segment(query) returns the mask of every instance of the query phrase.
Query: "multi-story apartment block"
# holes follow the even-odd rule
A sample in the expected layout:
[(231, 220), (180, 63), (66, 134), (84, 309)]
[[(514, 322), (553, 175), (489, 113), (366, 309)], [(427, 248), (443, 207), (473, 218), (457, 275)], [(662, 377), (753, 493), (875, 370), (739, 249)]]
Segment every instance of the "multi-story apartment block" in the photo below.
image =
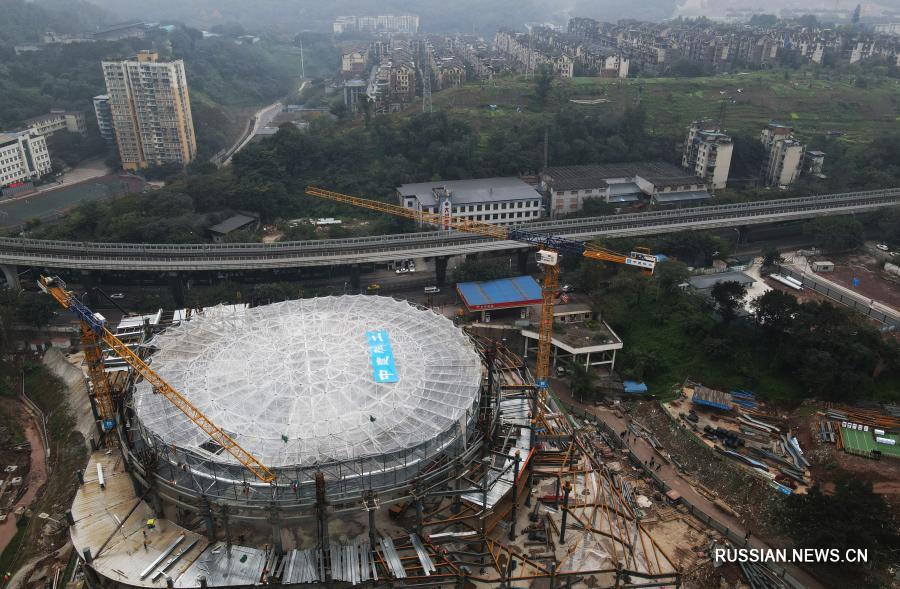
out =
[(823, 172), (825, 153), (817, 150), (808, 150), (805, 155), (806, 160), (805, 165), (805, 172), (820, 178), (825, 178)]
[(160, 61), (157, 53), (144, 50), (133, 59), (122, 61), (103, 61), (102, 65), (117, 144), (123, 168), (127, 170), (141, 169), (148, 166), (174, 163), (186, 165), (196, 157), (196, 142), (183, 60)]
[(499, 31), (495, 36), (495, 46), (499, 52), (510, 59), (517, 70), (529, 72), (534, 71), (541, 64), (547, 64), (556, 77), (570, 78), (576, 75), (598, 75), (608, 77), (627, 77), (630, 61), (621, 51), (602, 42), (584, 38), (572, 32), (562, 32), (546, 26), (533, 26), (528, 33), (517, 33), (506, 30)]
[(51, 172), (52, 166), (44, 135), (38, 133), (32, 129), (10, 133), (0, 133), (0, 187), (6, 187), (12, 184), (36, 179)]
[(501, 177), (450, 181), (437, 181), (402, 185), (396, 189), (400, 206), (421, 212), (437, 214), (443, 220), (462, 219), (502, 225), (515, 224), (539, 218), (542, 213), (542, 196), (534, 187), (517, 177)]
[(762, 172), (762, 178), (766, 186), (788, 188), (800, 175), (804, 160), (805, 146), (793, 137), (793, 129), (782, 125), (770, 124), (762, 130), (760, 138), (766, 152), (766, 157)]
[(59, 131), (65, 131), (82, 134), (86, 134), (85, 117), (83, 112), (77, 111), (68, 111), (61, 109), (52, 109), (49, 114), (43, 115), (26, 120), (24, 123), (25, 128), (33, 129), (36, 133), (47, 136), (50, 136)]
[(370, 72), (366, 89), (366, 97), (373, 105), (373, 112), (376, 114), (383, 114), (387, 111), (391, 85), (391, 66), (389, 61), (385, 60), (373, 67)]
[(341, 65), (341, 74), (346, 77), (357, 77), (363, 74), (365, 71), (368, 59), (367, 52), (355, 50), (342, 54)]
[(733, 146), (731, 138), (723, 133), (719, 127), (706, 121), (696, 121), (691, 124), (683, 150), (682, 166), (703, 180), (713, 190), (726, 188), (730, 168)]
[[(574, 18), (569, 21), (568, 34), (601, 46), (600, 51), (617, 51), (643, 70), (664, 73), (671, 63), (679, 59), (686, 59), (714, 72), (725, 72), (750, 66), (765, 67), (786, 58), (793, 61), (795, 51), (811, 62), (822, 63), (825, 55), (833, 55), (835, 62), (852, 63), (878, 57), (900, 64), (900, 40), (886, 32), (869, 32), (856, 29), (824, 28), (809, 28), (798, 24), (784, 23), (765, 27), (707, 21), (670, 21), (660, 24), (629, 21), (612, 24), (585, 18)], [(558, 35), (553, 42), (575, 48), (577, 44)], [(538, 27), (534, 29), (536, 40), (549, 35)]]
[(415, 15), (380, 15), (378, 16), (339, 16), (333, 23), (333, 33), (338, 34), (349, 32), (374, 32), (407, 33), (413, 34), (419, 31), (419, 17)]
[(115, 132), (113, 124), (112, 113), (110, 105), (109, 96), (104, 94), (93, 97), (93, 103), (99, 131), (104, 140), (111, 145), (116, 143)]
[(359, 112), (360, 102), (366, 100), (366, 82), (359, 79), (352, 79), (344, 82), (343, 89), (343, 95), (344, 105), (353, 113)]

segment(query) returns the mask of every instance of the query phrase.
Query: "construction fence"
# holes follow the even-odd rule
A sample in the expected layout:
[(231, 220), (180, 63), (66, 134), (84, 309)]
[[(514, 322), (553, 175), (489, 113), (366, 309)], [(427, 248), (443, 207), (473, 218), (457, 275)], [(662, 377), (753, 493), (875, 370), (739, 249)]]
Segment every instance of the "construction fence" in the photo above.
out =
[(779, 265), (779, 272), (784, 275), (801, 281), (804, 288), (823, 295), (832, 300), (849, 307), (856, 312), (881, 323), (891, 329), (897, 329), (900, 325), (900, 315), (888, 308), (881, 305), (873, 300), (824, 278), (790, 265)]

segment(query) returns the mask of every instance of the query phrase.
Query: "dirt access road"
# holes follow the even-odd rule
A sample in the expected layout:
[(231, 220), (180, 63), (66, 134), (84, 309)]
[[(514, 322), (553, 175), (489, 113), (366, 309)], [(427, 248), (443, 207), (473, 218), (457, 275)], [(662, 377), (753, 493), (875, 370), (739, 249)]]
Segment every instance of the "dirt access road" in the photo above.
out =
[[(691, 503), (721, 522), (740, 536), (746, 536), (747, 528), (740, 520), (723, 512), (708, 499), (702, 495), (669, 464), (663, 461), (661, 467), (656, 473), (669, 487), (675, 490)], [(596, 407), (575, 401), (564, 384), (554, 379), (554, 393), (566, 404), (588, 412), (592, 414), (618, 432), (626, 430), (630, 419), (617, 417), (611, 410), (604, 407)], [(643, 461), (648, 461), (652, 458), (661, 460), (647, 440), (629, 435), (626, 441), (628, 447)], [(824, 588), (824, 585), (805, 571), (791, 564), (783, 564), (789, 573), (810, 589)], [(769, 548), (769, 545), (751, 534), (750, 545), (756, 548)]]
[(30, 467), (23, 484), (27, 485), (27, 490), (16, 504), (4, 522), (0, 524), (0, 554), (5, 549), (17, 531), (14, 511), (20, 507), (28, 508), (48, 479), (48, 469), (46, 459), (46, 453), (40, 433), (35, 421), (35, 417), (28, 411), (24, 403), (17, 400), (6, 400), (4, 404), (4, 410), (14, 411), (23, 427), (24, 434), (30, 445)]

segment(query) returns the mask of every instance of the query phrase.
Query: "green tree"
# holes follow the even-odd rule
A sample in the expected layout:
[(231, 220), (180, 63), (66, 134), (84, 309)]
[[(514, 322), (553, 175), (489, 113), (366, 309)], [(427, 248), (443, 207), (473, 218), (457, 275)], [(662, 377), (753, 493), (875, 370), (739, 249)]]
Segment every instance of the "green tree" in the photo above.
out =
[(654, 273), (654, 278), (662, 291), (670, 293), (689, 278), (690, 274), (687, 265), (679, 261), (670, 259), (657, 264)]
[(723, 320), (727, 323), (731, 322), (736, 316), (738, 308), (747, 294), (747, 288), (745, 285), (735, 281), (723, 281), (715, 284), (711, 290), (711, 295)]
[(762, 256), (762, 270), (769, 270), (784, 260), (776, 248), (768, 246), (763, 249)]
[(773, 289), (764, 293), (752, 301), (751, 304), (756, 322), (766, 333), (776, 336), (782, 335), (790, 331), (800, 311), (800, 305), (794, 296), (781, 290)]
[(597, 376), (595, 372), (589, 368), (578, 362), (569, 362), (567, 365), (567, 378), (572, 396), (578, 400), (583, 401), (594, 394), (595, 390), (595, 384)]
[(508, 261), (504, 259), (468, 259), (452, 270), (453, 283), (494, 280), (508, 277), (514, 275)]
[(542, 64), (538, 66), (535, 79), (535, 90), (536, 102), (540, 108), (544, 108), (547, 104), (547, 102), (552, 85), (552, 69), (546, 64)]
[[(844, 552), (849, 549), (866, 549), (873, 553), (884, 553), (888, 550), (896, 549), (900, 540), (897, 532), (898, 528), (890, 509), (881, 495), (874, 493), (871, 482), (844, 473), (835, 483), (834, 492), (826, 494), (819, 485), (815, 485), (805, 494), (794, 494), (787, 498), (784, 510), (783, 529), (793, 540), (796, 545), (801, 547), (834, 548)], [(842, 563), (829, 566), (858, 568), (864, 563), (852, 564)]]
[(849, 250), (858, 247), (864, 243), (864, 233), (862, 223), (851, 217), (829, 217), (819, 217), (805, 225), (805, 232), (812, 237), (815, 245), (828, 252), (837, 252)]
[(47, 325), (56, 313), (57, 305), (49, 296), (45, 296), (40, 293), (34, 293), (22, 291), (17, 299), (17, 310), (16, 315), (19, 320), (30, 326), (40, 328)]

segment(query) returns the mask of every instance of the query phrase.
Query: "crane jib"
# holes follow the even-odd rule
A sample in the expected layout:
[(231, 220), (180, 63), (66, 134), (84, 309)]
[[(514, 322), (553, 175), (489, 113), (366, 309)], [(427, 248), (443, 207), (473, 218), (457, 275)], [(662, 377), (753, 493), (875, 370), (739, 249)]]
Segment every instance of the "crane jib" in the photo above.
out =
[(507, 235), (508, 239), (527, 243), (558, 252), (566, 254), (582, 255), (585, 250), (585, 244), (579, 241), (527, 230), (513, 226), (508, 228)]

